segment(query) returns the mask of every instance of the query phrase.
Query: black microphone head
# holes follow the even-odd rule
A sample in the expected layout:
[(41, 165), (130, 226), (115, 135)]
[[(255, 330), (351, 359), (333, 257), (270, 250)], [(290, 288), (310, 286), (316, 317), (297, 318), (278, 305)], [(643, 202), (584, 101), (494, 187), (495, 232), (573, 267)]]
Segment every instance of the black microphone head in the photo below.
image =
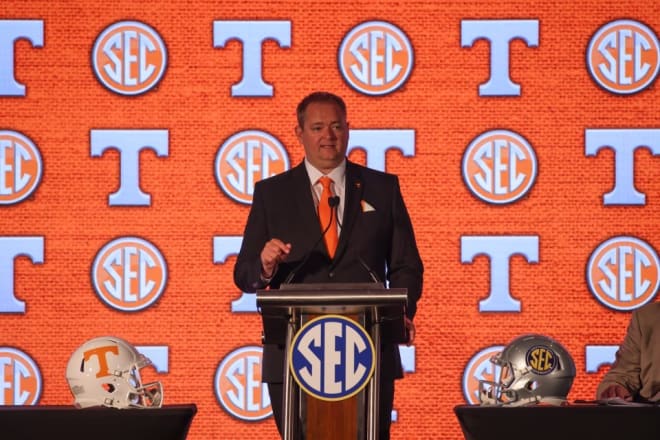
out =
[(330, 207), (333, 208), (339, 205), (340, 200), (339, 196), (336, 196), (328, 198), (328, 202)]

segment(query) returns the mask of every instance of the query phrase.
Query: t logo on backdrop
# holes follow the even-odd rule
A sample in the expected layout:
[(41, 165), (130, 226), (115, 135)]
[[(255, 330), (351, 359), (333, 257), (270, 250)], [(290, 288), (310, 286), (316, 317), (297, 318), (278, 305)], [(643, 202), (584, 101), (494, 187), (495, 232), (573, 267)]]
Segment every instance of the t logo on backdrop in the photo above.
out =
[(479, 302), (479, 312), (520, 312), (521, 308), (520, 301), (514, 299), (511, 295), (509, 283), (510, 279), (510, 263), (511, 257), (517, 254), (521, 255), (530, 263), (539, 263), (539, 236), (503, 236), (499, 237), (489, 236), (462, 236), (461, 241), (461, 263), (470, 263), (479, 255), (486, 255), (490, 261), (490, 276), (491, 286), (487, 298)]
[(90, 153), (92, 157), (101, 157), (107, 149), (115, 149), (119, 152), (120, 168), (120, 183), (119, 190), (108, 197), (108, 206), (151, 206), (151, 196), (143, 192), (140, 187), (140, 153), (146, 149), (152, 150), (160, 157), (169, 157), (169, 130), (153, 130), (91, 129), (90, 134)]
[(20, 256), (27, 256), (35, 264), (42, 264), (44, 261), (44, 237), (35, 236), (31, 237), (23, 236), (18, 237), (0, 237), (0, 313), (25, 313), (25, 302), (20, 300), (16, 296), (14, 281), (14, 269), (15, 259)]
[(243, 53), (242, 60), (242, 70), (243, 76), (240, 82), (231, 86), (231, 95), (235, 97), (242, 96), (251, 96), (255, 97), (262, 96), (268, 97), (273, 96), (273, 86), (264, 82), (263, 74), (262, 46), (266, 40), (273, 40), (282, 48), (289, 48), (291, 44), (291, 21), (213, 21), (213, 46), (217, 48), (224, 48), (229, 41), (234, 40), (240, 41)]
[(510, 63), (509, 58), (511, 41), (517, 38), (523, 40), (530, 47), (539, 47), (539, 20), (461, 20), (461, 47), (471, 47), (479, 39), (486, 39), (490, 44), (490, 77), (487, 82), (479, 86), (479, 96), (521, 96), (521, 86), (513, 82), (510, 77)]
[(603, 205), (646, 205), (646, 196), (635, 188), (634, 180), (635, 174), (635, 151), (641, 148), (647, 148), (654, 157), (660, 155), (660, 129), (623, 129), (585, 129), (585, 157), (597, 156), (600, 150), (610, 148), (614, 153), (614, 189), (603, 196)]
[(15, 61), (14, 50), (16, 41), (20, 39), (26, 39), (36, 48), (41, 48), (44, 44), (44, 24), (43, 20), (0, 20), (0, 96), (16, 96), (21, 97), (26, 96), (26, 86), (17, 82), (15, 76)]

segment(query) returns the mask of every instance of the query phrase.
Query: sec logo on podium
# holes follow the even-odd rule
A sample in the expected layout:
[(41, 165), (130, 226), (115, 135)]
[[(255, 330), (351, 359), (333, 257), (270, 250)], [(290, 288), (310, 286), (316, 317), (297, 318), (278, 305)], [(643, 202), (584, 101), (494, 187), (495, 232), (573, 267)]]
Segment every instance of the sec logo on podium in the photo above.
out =
[(365, 329), (356, 322), (346, 317), (338, 315), (325, 315), (306, 322), (295, 336), (289, 352), (289, 368), (294, 379), (307, 394), (319, 399), (329, 401), (338, 401), (352, 397), (363, 389), (372, 377), (375, 365), (375, 349), (372, 341)]

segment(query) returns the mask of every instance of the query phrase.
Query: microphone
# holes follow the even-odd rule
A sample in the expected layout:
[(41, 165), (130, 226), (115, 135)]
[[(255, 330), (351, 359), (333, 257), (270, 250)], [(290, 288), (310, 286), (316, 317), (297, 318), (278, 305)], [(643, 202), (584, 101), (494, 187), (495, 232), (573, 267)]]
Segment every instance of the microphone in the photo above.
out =
[[(408, 343), (410, 340), (410, 336), (409, 331), (405, 324), (405, 308), (403, 316), (397, 315), (389, 315), (384, 309), (378, 320), (382, 327), (382, 332), (385, 337), (401, 343)], [(364, 260), (360, 255), (357, 255), (357, 259), (362, 266), (369, 274), (373, 282), (377, 284), (384, 285), (376, 274)], [(403, 326), (403, 335), (399, 332)]]
[(323, 239), (325, 235), (329, 229), (331, 225), (333, 220), (333, 216), (336, 216), (336, 208), (339, 204), (340, 200), (339, 196), (329, 197), (328, 200), (329, 205), (331, 208), (331, 213), (329, 221), (327, 226), (323, 230), (318, 239), (311, 248), (309, 252), (305, 255), (301, 262), (292, 270), (282, 284), (286, 285), (291, 283), (296, 275), (300, 270), (307, 262), (311, 256), (314, 250)]
[[(340, 197), (338, 196), (333, 196), (335, 197), (330, 197), (328, 200), (330, 206), (333, 210), (333, 213), (336, 213), (336, 207), (338, 207), (340, 202)], [(338, 225), (341, 230), (342, 226), (342, 225), (337, 212), (337, 216), (336, 220)]]
[(378, 277), (376, 274), (368, 265), (360, 255), (357, 256), (358, 260), (362, 266), (368, 273), (374, 283), (377, 283), (382, 284), (382, 282)]

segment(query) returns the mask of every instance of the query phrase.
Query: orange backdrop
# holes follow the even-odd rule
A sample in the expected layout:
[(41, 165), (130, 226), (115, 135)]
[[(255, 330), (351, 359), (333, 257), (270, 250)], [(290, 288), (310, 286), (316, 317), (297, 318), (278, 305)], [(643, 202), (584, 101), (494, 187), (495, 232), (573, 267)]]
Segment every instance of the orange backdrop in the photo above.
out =
[[(304, 157), (294, 135), (295, 107), (303, 95), (321, 88), (345, 97), (352, 129), (406, 129), (415, 131), (415, 155), (408, 158), (393, 150), (386, 157), (386, 171), (398, 174), (426, 268), (424, 293), (418, 307), (415, 370), (397, 384), (395, 407), (399, 417), (392, 429), (394, 439), (462, 439), (452, 407), (465, 403), (462, 387), (464, 366), (479, 348), (506, 343), (517, 335), (532, 331), (555, 337), (572, 353), (578, 371), (570, 399), (590, 399), (603, 372), (586, 373), (585, 346), (619, 344), (630, 314), (605, 308), (590, 292), (584, 275), (589, 256), (600, 243), (613, 236), (631, 235), (658, 246), (659, 186), (652, 154), (642, 149), (636, 155), (634, 183), (647, 197), (644, 206), (604, 206), (603, 195), (614, 186), (613, 153), (606, 149), (596, 157), (585, 157), (585, 128), (652, 128), (656, 123), (657, 87), (652, 86), (636, 94), (619, 96), (600, 88), (590, 76), (585, 59), (589, 40), (600, 27), (616, 19), (630, 18), (660, 30), (660, 8), (655, 1), (360, 1), (350, 2), (260, 1), (251, 2), (185, 1), (6, 1), (0, 2), (0, 20), (43, 19), (44, 45), (38, 49), (23, 39), (15, 42), (14, 77), (28, 89), (24, 97), (0, 96), (0, 128), (24, 133), (39, 147), (43, 160), (43, 177), (36, 191), (23, 202), (0, 207), (0, 236), (44, 236), (44, 264), (17, 257), (14, 268), (14, 295), (26, 304), (25, 313), (0, 313), (0, 346), (20, 348), (36, 361), (44, 379), (40, 405), (70, 404), (72, 400), (63, 374), (70, 354), (86, 339), (110, 333), (138, 345), (168, 346), (168, 372), (157, 376), (165, 388), (165, 404), (195, 403), (199, 410), (189, 434), (191, 440), (230, 438), (272, 439), (276, 432), (272, 419), (249, 423), (230, 416), (217, 401), (212, 384), (217, 367), (226, 355), (239, 347), (260, 344), (261, 322), (257, 313), (231, 313), (231, 303), (241, 296), (231, 280), (235, 255), (220, 264), (213, 261), (213, 238), (241, 235), (250, 206), (232, 200), (220, 188), (213, 172), (219, 145), (238, 131), (257, 129), (273, 134), (286, 147), (292, 167)], [(90, 282), (91, 263), (105, 243), (122, 236), (138, 236), (155, 244), (167, 260), (168, 278), (164, 293), (152, 306), (128, 314), (111, 308), (100, 301)], [(478, 135), (492, 129), (509, 129), (524, 136), (535, 148), (539, 173), (529, 194), (511, 205), (488, 205), (471, 194), (461, 175), (461, 163), (466, 146)], [(103, 30), (119, 20), (137, 20), (156, 29), (168, 49), (168, 68), (156, 88), (135, 97), (112, 93), (97, 80), (91, 64), (92, 45)], [(338, 69), (337, 51), (347, 32), (369, 19), (390, 22), (406, 33), (414, 50), (414, 67), (404, 86), (389, 94), (371, 97), (348, 86)], [(158, 158), (152, 150), (140, 154), (140, 187), (151, 196), (150, 206), (109, 206), (107, 197), (119, 187), (119, 155), (113, 149), (96, 158), (90, 155), (90, 131), (94, 129), (157, 129), (169, 131), (169, 155)], [(517, 255), (510, 260), (510, 293), (522, 303), (520, 313), (482, 313), (478, 306), (490, 290), (489, 260), (480, 256), (470, 264), (461, 264), (461, 236), (539, 236), (539, 264), (529, 264)], [(282, 20), (291, 22), (291, 48), (282, 48), (272, 41), (264, 42), (262, 76), (275, 90), (271, 97), (232, 97), (231, 89), (242, 77), (242, 46), (235, 40), (220, 48), (212, 46), (214, 20)], [(478, 87), (489, 79), (489, 44), (482, 39), (469, 48), (461, 47), (461, 20), (522, 19), (539, 21), (538, 48), (515, 39), (510, 46), (510, 77), (523, 88), (519, 97), (479, 96)], [(365, 164), (365, 153), (357, 150), (350, 158)]]

